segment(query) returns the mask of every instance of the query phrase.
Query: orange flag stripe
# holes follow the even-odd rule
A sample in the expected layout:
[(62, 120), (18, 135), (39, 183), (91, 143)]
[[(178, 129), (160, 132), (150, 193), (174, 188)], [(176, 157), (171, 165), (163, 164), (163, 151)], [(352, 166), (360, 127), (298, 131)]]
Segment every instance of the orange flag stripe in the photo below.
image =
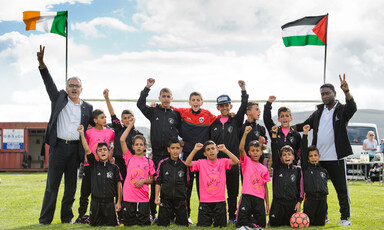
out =
[(23, 21), (25, 22), (26, 26), (26, 30), (36, 30), (36, 23), (40, 18), (40, 11), (24, 11), (23, 14)]

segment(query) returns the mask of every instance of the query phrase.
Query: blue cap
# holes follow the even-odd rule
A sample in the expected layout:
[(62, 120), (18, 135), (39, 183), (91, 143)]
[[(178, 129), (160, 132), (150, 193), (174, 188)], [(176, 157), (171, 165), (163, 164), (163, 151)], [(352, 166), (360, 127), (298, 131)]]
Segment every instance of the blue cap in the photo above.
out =
[(217, 105), (228, 103), (231, 103), (231, 98), (227, 95), (223, 95), (225, 94), (221, 95), (217, 98)]

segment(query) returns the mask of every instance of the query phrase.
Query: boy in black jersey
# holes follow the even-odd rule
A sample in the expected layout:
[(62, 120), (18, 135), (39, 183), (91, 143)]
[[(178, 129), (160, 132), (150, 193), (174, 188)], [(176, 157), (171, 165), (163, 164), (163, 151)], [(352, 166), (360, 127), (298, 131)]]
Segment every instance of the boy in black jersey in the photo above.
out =
[[(97, 154), (99, 161), (96, 160), (89, 147), (84, 135), (84, 128), (81, 124), (77, 129), (80, 134), (82, 143), (91, 169), (91, 192), (92, 196), (90, 210), (90, 222), (91, 226), (101, 226), (105, 225), (110, 226), (117, 226), (118, 224), (116, 214), (121, 208), (122, 190), (121, 178), (118, 166), (109, 162), (110, 153), (109, 155), (108, 143), (103, 142), (98, 144), (97, 149)], [(113, 202), (117, 196), (117, 203)]]
[(293, 164), (294, 156), (294, 150), (288, 145), (283, 146), (279, 151), (277, 140), (277, 134), (278, 128), (276, 125), (272, 127), (272, 155), (273, 161), (272, 165), (273, 169), (273, 198), (271, 206), (269, 218), (270, 222), (270, 226), (274, 227), (277, 226), (290, 226), (290, 217), (296, 212), (300, 212), (301, 208), (301, 203), (303, 199), (303, 195), (301, 169)]
[(303, 135), (301, 147), (302, 152), (301, 155), (301, 164), (304, 180), (304, 190), (305, 194), (304, 207), (304, 211), (309, 217), (311, 226), (324, 226), (326, 218), (327, 210), (327, 197), (328, 193), (327, 182), (327, 172), (319, 163), (320, 155), (318, 149), (314, 146), (307, 147), (308, 143), (307, 136), (310, 129), (310, 125), (305, 125), (303, 128)]
[[(176, 216), (175, 224), (180, 225), (188, 226), (188, 217), (186, 199), (187, 198), (186, 189), (189, 177), (187, 168), (184, 163), (184, 162), (179, 159), (182, 149), (180, 141), (176, 138), (170, 139), (168, 150), (170, 157), (165, 159), (160, 162), (157, 168), (155, 186), (155, 204), (159, 206), (159, 212), (157, 224), (160, 226), (166, 226), (170, 225), (170, 219)], [(159, 193), (160, 191), (161, 201), (159, 198)]]

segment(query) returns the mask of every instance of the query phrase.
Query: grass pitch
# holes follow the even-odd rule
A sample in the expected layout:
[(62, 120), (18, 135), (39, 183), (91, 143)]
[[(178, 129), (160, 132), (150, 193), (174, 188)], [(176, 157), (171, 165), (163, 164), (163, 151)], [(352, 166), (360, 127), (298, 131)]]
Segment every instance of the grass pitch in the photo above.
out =
[[(38, 221), (44, 193), (47, 173), (0, 173), (1, 182), (0, 185), (0, 229), (89, 229), (90, 225), (73, 225), (60, 223), (60, 214), (61, 200), (64, 188), (62, 183), (60, 188), (54, 220), (50, 226), (39, 226)], [(339, 220), (340, 216), (338, 202), (335, 191), (330, 181), (328, 185), (330, 193), (328, 197), (328, 210), (330, 222), (320, 229), (331, 229), (335, 228), (342, 229), (384, 229), (384, 186), (376, 182), (372, 184), (367, 184), (362, 181), (358, 181), (353, 184), (349, 183), (349, 189), (351, 200), (351, 218), (352, 226), (348, 227), (338, 227)], [(191, 204), (192, 208), (191, 218), (196, 225), (197, 219), (198, 201), (196, 191), (193, 191)], [(73, 211), (76, 219), (79, 204), (80, 188), (81, 182), (79, 179), (78, 184), (78, 190), (76, 194), (76, 200), (74, 204)], [(137, 227), (130, 227), (130, 229), (165, 229), (155, 225), (147, 228)], [(186, 227), (180, 227), (173, 225), (169, 228), (176, 229), (186, 229)], [(269, 195), (271, 200), (272, 195), (271, 182), (269, 183)], [(207, 228), (197, 228), (194, 224), (190, 228), (197, 229), (209, 229)], [(112, 228), (98, 227), (92, 229), (114, 229)], [(226, 229), (235, 229), (235, 226), (229, 225)], [(288, 226), (274, 229), (290, 229)], [(307, 229), (317, 229), (319, 228), (311, 227)], [(113, 228), (126, 228), (122, 226)]]

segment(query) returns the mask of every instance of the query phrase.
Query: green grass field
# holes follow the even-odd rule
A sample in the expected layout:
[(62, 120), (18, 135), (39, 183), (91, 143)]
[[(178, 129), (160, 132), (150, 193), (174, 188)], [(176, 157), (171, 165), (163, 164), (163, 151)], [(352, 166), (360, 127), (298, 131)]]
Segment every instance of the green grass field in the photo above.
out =
[[(0, 173), (0, 177), (2, 181), (0, 184), (0, 229), (28, 229), (32, 228), (45, 229), (85, 229), (90, 227), (87, 225), (78, 225), (60, 224), (60, 212), (61, 200), (64, 188), (63, 184), (61, 185), (56, 208), (55, 217), (52, 224), (48, 226), (39, 226), (38, 221), (45, 188), (46, 173)], [(336, 194), (331, 183), (328, 184), (330, 192), (328, 199), (329, 222), (323, 229), (337, 228), (342, 229), (384, 229), (384, 186), (378, 183), (370, 184), (360, 181), (353, 184), (349, 184), (349, 188), (351, 200), (351, 216), (352, 226), (343, 228), (337, 226), (339, 222), (339, 210)], [(191, 218), (195, 224), (197, 221), (197, 215), (198, 201), (196, 191), (192, 195), (192, 211)], [(79, 179), (78, 186), (78, 191), (76, 194), (76, 199), (73, 209), (75, 217), (77, 217), (77, 211), (80, 193), (80, 185), (81, 181)], [(173, 225), (169, 228), (176, 229), (183, 229), (186, 227), (180, 227)], [(160, 227), (152, 226), (151, 229), (164, 229)], [(131, 229), (144, 229), (140, 227), (131, 227)], [(230, 225), (227, 229), (235, 229), (235, 227)], [(282, 227), (276, 229), (291, 229), (288, 227)], [(271, 197), (271, 187), (269, 182), (269, 192)], [(93, 229), (107, 229), (102, 227)], [(307, 229), (318, 229), (313, 227)], [(191, 228), (196, 228), (194, 224)], [(125, 228), (121, 225), (119, 228)]]

